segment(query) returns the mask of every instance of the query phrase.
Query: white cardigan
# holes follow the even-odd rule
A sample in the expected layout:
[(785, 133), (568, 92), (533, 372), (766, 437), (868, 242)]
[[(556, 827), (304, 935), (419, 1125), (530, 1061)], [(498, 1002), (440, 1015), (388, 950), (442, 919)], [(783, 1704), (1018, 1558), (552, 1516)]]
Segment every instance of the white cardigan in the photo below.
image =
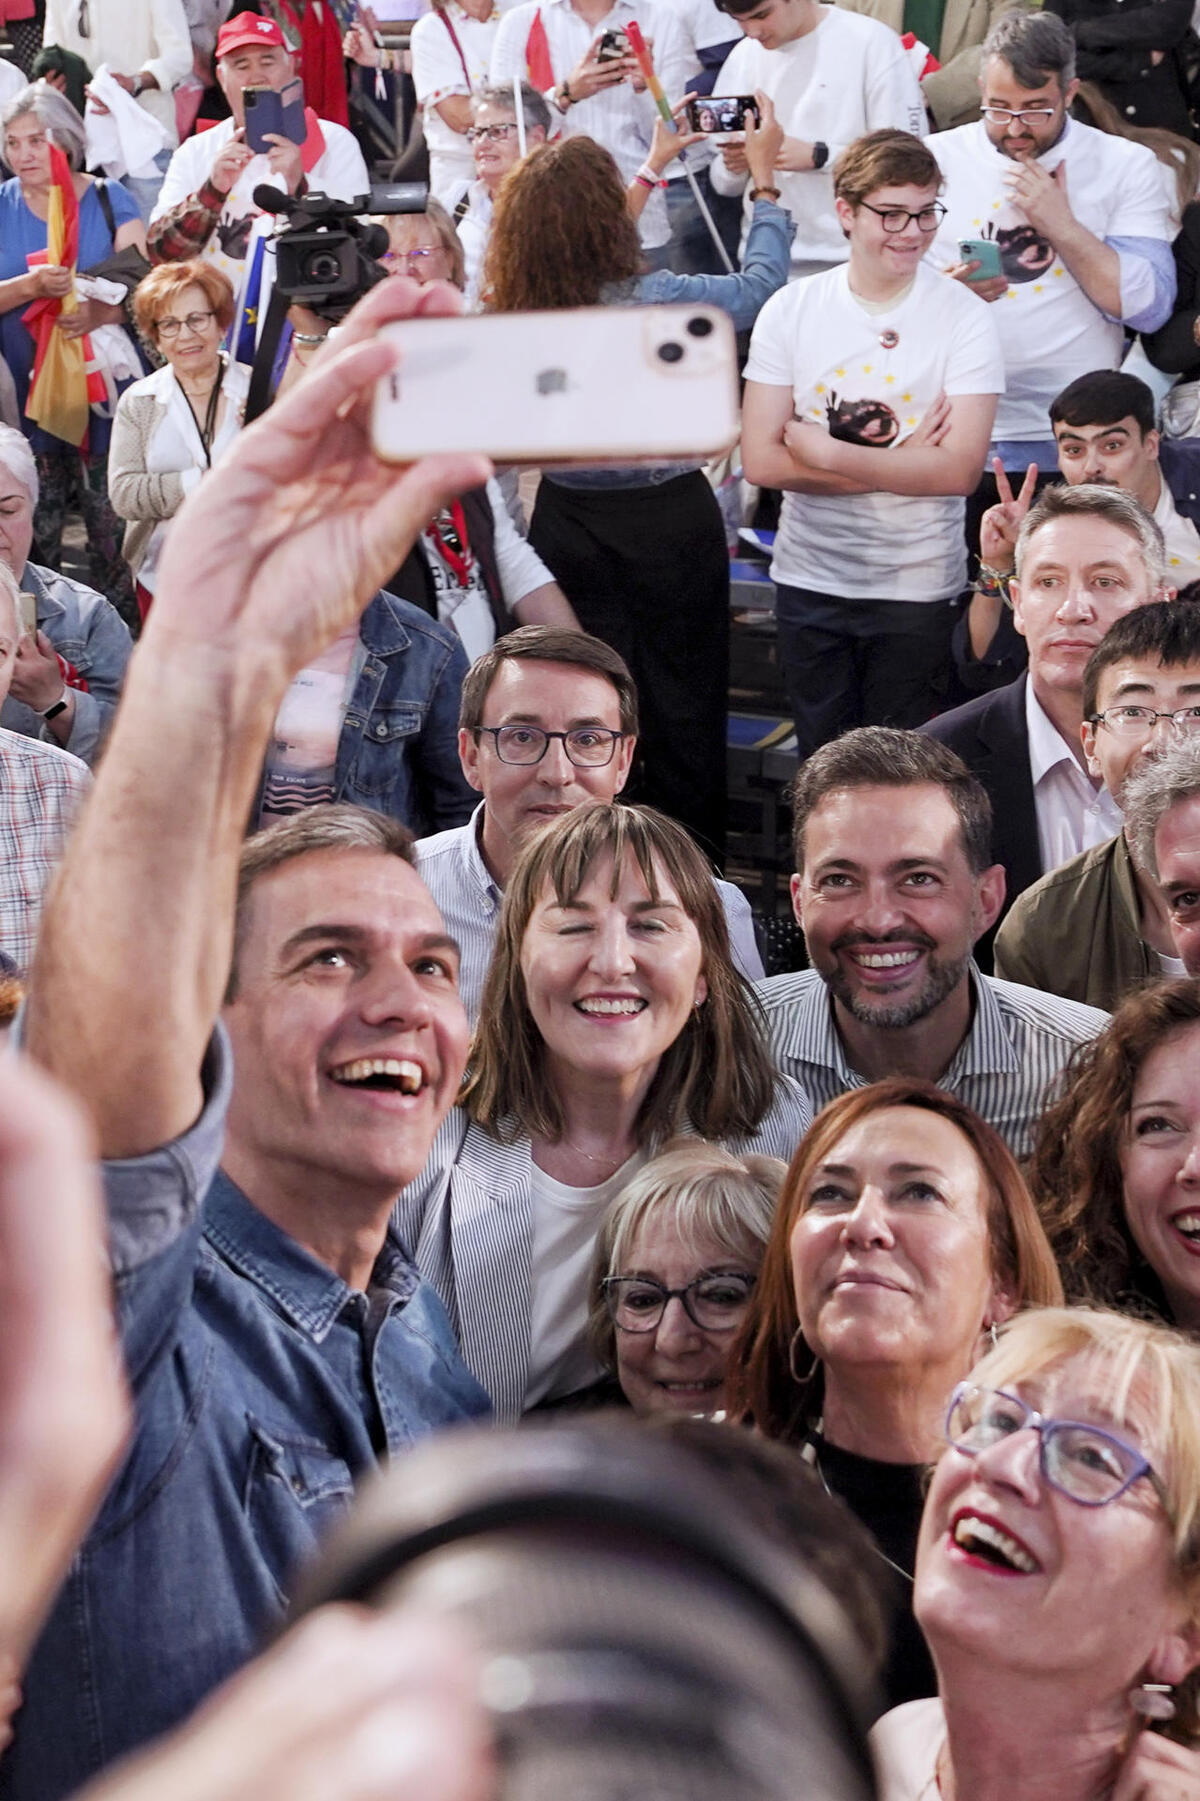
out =
[[(154, 573), (169, 521), (208, 469), (193, 413), (171, 366), (167, 365), (131, 385), (120, 397), (115, 415), (108, 460), (109, 496), (116, 514), (130, 522), (124, 537), (123, 555), (142, 586), (153, 593)], [(212, 446), (212, 462), (216, 462), (240, 430), (251, 373), (249, 366), (229, 360), (224, 373), (223, 393), (228, 405)]]

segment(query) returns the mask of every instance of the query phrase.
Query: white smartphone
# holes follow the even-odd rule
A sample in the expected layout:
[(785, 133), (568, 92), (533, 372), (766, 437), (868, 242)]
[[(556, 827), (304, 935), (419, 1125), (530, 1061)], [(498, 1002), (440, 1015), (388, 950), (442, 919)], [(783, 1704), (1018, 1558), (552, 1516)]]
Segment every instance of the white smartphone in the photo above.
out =
[(614, 306), (521, 314), (491, 314), (405, 320), (382, 328), (402, 349), (402, 362), (376, 389), (372, 426), (375, 451), (384, 460), (404, 463), (439, 452), (481, 452), (504, 464), (617, 464), (706, 459), (731, 447), (739, 431), (736, 349), (732, 321), (711, 305)]

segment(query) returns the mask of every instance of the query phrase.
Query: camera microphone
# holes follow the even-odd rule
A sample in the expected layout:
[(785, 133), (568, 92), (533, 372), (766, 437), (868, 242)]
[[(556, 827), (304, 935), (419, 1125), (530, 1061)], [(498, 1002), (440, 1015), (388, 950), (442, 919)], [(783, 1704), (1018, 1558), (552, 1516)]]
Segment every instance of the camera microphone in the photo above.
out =
[(287, 214), (294, 210), (296, 202), (292, 196), (267, 184), (259, 184), (253, 191), (253, 203), (262, 211), (274, 214), (282, 213)]

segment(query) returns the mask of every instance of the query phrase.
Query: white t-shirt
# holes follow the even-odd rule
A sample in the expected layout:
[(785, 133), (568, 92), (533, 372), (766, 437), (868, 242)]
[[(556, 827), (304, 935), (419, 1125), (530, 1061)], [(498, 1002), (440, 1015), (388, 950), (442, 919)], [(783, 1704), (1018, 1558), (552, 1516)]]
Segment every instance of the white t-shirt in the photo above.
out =
[(334, 797), (338, 745), (349, 699), (358, 675), (358, 622), (341, 634), (314, 662), (301, 670), (293, 680), (280, 704), (267, 753), (259, 825), (319, 803), (331, 802)]
[(870, 1744), (875, 1765), (879, 1801), (937, 1801), (936, 1764), (945, 1740), (945, 1722), (941, 1702), (935, 1697), (906, 1703), (885, 1713), (870, 1732)]
[[(1091, 371), (1117, 368), (1123, 356), (1124, 329), (1094, 306), (1048, 241), (1038, 235), (1009, 197), (1004, 176), (1014, 173), (1015, 163), (989, 142), (982, 120), (931, 136), (927, 141), (946, 178), (942, 199), (948, 210), (929, 259), (940, 268), (961, 260), (958, 240), (996, 237), (1011, 286), (989, 309), (995, 317), (1005, 357), (1006, 379), (994, 427), (996, 440), (1046, 440), (1050, 434), (1046, 416), (1052, 399), (1073, 379)], [(1061, 139), (1038, 160), (1047, 173), (1066, 163), (1069, 202), (1075, 218), (1097, 237), (1172, 240), (1170, 209), (1158, 161), (1149, 149), (1070, 120)], [(1122, 289), (1122, 311), (1128, 315), (1150, 302), (1151, 290), (1137, 296)]]
[[(828, 144), (829, 159), (822, 171), (775, 172), (783, 206), (790, 211), (797, 227), (792, 249), (792, 262), (833, 264), (845, 261), (849, 250), (834, 211), (832, 165), (843, 148), (865, 133), (888, 126), (921, 135), (927, 124), (921, 91), (896, 32), (876, 19), (822, 4), (816, 29), (777, 50), (769, 50), (747, 37), (729, 55), (713, 87), (716, 95), (767, 93), (786, 135)], [(730, 195), (742, 192), (747, 178), (728, 174), (719, 156), (712, 163), (712, 182), (718, 192)], [(752, 208), (747, 197), (747, 227)]]
[(533, 1237), (532, 1241), (529, 1380), (524, 1403), (526, 1410), (541, 1400), (570, 1395), (595, 1380), (600, 1371), (586, 1344), (587, 1305), (591, 1265), (596, 1234), (607, 1207), (646, 1160), (646, 1153), (640, 1149), (604, 1182), (594, 1188), (576, 1188), (557, 1181), (532, 1164)]
[(1178, 589), (1200, 578), (1200, 535), (1192, 521), (1178, 512), (1166, 480), (1160, 475), (1160, 496), (1152, 515), (1163, 534), (1167, 556), (1168, 582)]
[[(961, 286), (922, 265), (908, 291), (888, 311), (868, 310), (850, 292), (847, 269), (839, 268), (793, 282), (768, 300), (754, 329), (745, 376), (752, 381), (792, 388), (795, 418), (829, 429), (844, 440), (879, 448), (902, 446), (941, 391), (953, 396), (998, 393), (1003, 385), (1003, 364), (988, 306)], [(881, 493), (846, 496), (785, 493), (771, 571), (773, 580), (827, 594), (857, 598), (934, 602), (959, 593), (965, 582), (964, 500), (954, 497), (907, 497)]]
[(423, 108), (424, 133), (430, 159), (430, 192), (445, 205), (451, 204), (464, 183), (474, 179), (473, 155), (464, 134), (453, 130), (438, 113), (437, 104), (451, 96), (465, 96), (485, 85), (500, 18), (498, 6), (486, 21), (474, 19), (454, 0), (448, 0), (443, 11), (431, 12), (417, 21), (411, 33), (412, 73), (417, 99)]

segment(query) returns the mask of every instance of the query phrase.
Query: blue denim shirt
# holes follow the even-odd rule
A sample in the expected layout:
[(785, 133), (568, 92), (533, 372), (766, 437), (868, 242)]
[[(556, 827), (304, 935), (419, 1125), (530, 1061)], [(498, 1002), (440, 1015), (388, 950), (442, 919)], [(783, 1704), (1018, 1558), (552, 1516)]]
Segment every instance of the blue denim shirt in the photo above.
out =
[(461, 685), (469, 665), (458, 634), (409, 602), (384, 591), (376, 595), (364, 613), (359, 633), (364, 658), (348, 705), (338, 745), (334, 797), (400, 819), (418, 836), (464, 824), (478, 799), (463, 777), (456, 746)]
[[(74, 720), (65, 748), (89, 764), (94, 763), (115, 712), (133, 645), (128, 629), (114, 607), (100, 593), (51, 569), (27, 563), (21, 574), (18, 586), (35, 597), (37, 622), (59, 654), (72, 664), (88, 684), (88, 691), (76, 690)], [(37, 712), (10, 695), (0, 708), (0, 727), (57, 744), (45, 721)]]
[(488, 1413), (487, 1397), (461, 1361), (442, 1304), (391, 1236), (379, 1256), (368, 1293), (357, 1293), (270, 1222), (218, 1168), (230, 1082), (228, 1043), (219, 1032), (209, 1063), (208, 1100), (198, 1124), (172, 1144), (137, 1160), (106, 1165), (111, 1247), (124, 1348), (137, 1409), (134, 1439), (31, 1660), (14, 1744), (0, 1767), (0, 1793), (27, 1801), (59, 1801), (114, 1757), (174, 1724), (252, 1654), (281, 1615), (293, 1573), (346, 1508), (356, 1479), (440, 1425)]

